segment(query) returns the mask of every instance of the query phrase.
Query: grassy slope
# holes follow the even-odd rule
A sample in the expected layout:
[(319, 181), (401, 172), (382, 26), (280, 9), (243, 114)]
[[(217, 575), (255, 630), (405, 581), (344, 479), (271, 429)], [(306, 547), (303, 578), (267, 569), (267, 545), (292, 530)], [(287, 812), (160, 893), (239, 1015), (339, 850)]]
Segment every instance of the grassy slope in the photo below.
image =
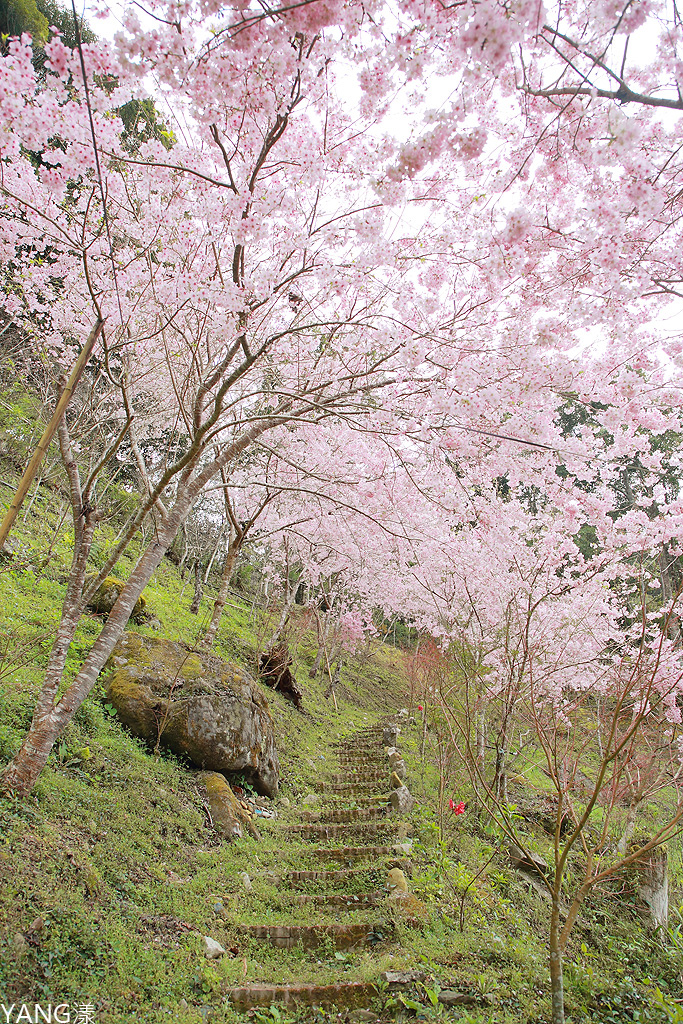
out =
[[(300, 715), (277, 694), (270, 696), (283, 770), (283, 793), (295, 807), (264, 827), (261, 843), (246, 838), (231, 846), (221, 844), (210, 827), (190, 771), (172, 756), (153, 757), (109, 716), (100, 690), (90, 695), (46, 769), (32, 798), (22, 804), (0, 803), (0, 1002), (90, 1002), (97, 1006), (97, 1024), (137, 1021), (234, 1021), (239, 1016), (225, 1006), (224, 987), (248, 980), (332, 980), (376, 977), (380, 969), (421, 966), (436, 983), (495, 996), (492, 1010), (458, 1011), (462, 1020), (544, 1024), (548, 1020), (547, 971), (544, 941), (548, 907), (498, 856), (466, 895), (464, 932), (458, 926), (459, 895), (490, 854), (495, 837), (473, 827), (466, 817), (440, 821), (435, 747), (428, 733), (423, 755), (419, 728), (408, 728), (401, 740), (419, 804), (412, 816), (415, 842), (412, 888), (429, 910), (425, 930), (403, 929), (371, 950), (338, 954), (325, 946), (311, 953), (273, 949), (239, 934), (240, 922), (334, 920), (334, 912), (295, 908), (276, 886), (271, 873), (316, 863), (311, 847), (283, 838), (283, 827), (295, 819), (296, 804), (333, 762), (330, 741), (397, 709), (405, 700), (406, 680), (402, 653), (381, 645), (346, 669), (336, 711), (323, 696), (324, 683), (309, 681), (306, 670), (315, 652), (312, 636), (301, 627), (294, 641), (296, 675), (305, 685), (307, 715)], [(26, 727), (64, 586), (69, 537), (66, 527), (53, 543), (53, 558), (44, 561), (61, 514), (54, 492), (40, 492), (17, 533), (23, 548), (0, 571), (1, 628), (7, 647), (0, 674), (0, 762), (10, 757)], [(680, 955), (647, 938), (627, 905), (606, 892), (593, 900), (573, 938), (567, 961), (567, 1007), (573, 1021), (662, 1021), (642, 994), (655, 982), (677, 994)], [(162, 624), (162, 635), (191, 641), (211, 610), (207, 596), (197, 618), (187, 612), (192, 590), (165, 561), (145, 595)], [(252, 667), (261, 642), (273, 625), (234, 595), (226, 611), (216, 651)], [(237, 952), (210, 964), (200, 953), (200, 935), (211, 935)], [(73, 653), (93, 640), (98, 621), (84, 621)], [(455, 772), (445, 796), (468, 797), (466, 788)], [(244, 869), (253, 877), (254, 893), (245, 895), (239, 875)], [(387, 997), (386, 1013), (414, 1015)], [(542, 832), (531, 840), (546, 853)], [(379, 868), (370, 888), (383, 885)]]

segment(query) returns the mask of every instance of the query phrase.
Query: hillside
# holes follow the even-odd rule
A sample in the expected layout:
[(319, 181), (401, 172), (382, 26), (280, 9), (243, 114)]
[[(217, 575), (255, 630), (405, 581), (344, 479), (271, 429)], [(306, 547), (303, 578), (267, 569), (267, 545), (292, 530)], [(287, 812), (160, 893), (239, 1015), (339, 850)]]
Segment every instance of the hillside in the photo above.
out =
[[(447, 799), (468, 800), (470, 793), (458, 765), (446, 764), (444, 785), (439, 784), (437, 731), (409, 701), (409, 652), (377, 642), (347, 663), (334, 700), (325, 697), (326, 681), (308, 679), (316, 643), (301, 614), (290, 633), (295, 674), (305, 687), (303, 714), (277, 693), (266, 691), (275, 726), (282, 773), (279, 797), (257, 802), (258, 839), (247, 836), (229, 844), (218, 838), (194, 771), (167, 752), (156, 757), (123, 729), (100, 687), (90, 695), (55, 751), (32, 796), (22, 803), (3, 800), (0, 860), (0, 1004), (20, 1006), (93, 1005), (96, 1024), (136, 1021), (263, 1021), (449, 1019), (504, 1024), (549, 1020), (546, 933), (549, 906), (528, 876), (513, 870), (494, 828), (468, 812), (454, 817)], [(571, 1021), (660, 1021), (674, 1018), (655, 1008), (654, 988), (678, 996), (682, 944), (648, 937), (626, 886), (607, 886), (592, 897), (573, 934), (566, 962), (566, 1004)], [(40, 488), (16, 531), (14, 552), (1, 566), (3, 660), (0, 670), (0, 756), (6, 761), (25, 730), (63, 592), (68, 540), (52, 488)], [(198, 617), (188, 614), (192, 586), (167, 559), (144, 594), (156, 623), (129, 628), (190, 643), (210, 611), (211, 595), (206, 593)], [(215, 651), (253, 672), (260, 645), (275, 614), (232, 592)], [(398, 746), (407, 764), (407, 783), (417, 802), (409, 815), (386, 817), (389, 768), (382, 746), (382, 723), (401, 722)], [(387, 877), (392, 867), (403, 870), (411, 893), (403, 902), (388, 894)], [(529, 840), (542, 856), (550, 849), (542, 828), (530, 829)], [(680, 858), (672, 857), (672, 906), (680, 890)], [(98, 624), (91, 617), (81, 626), (77, 643), (87, 644)], [(225, 952), (214, 960), (206, 957), (204, 936), (219, 942)], [(294, 987), (286, 1008), (268, 1007), (287, 984)], [(342, 1007), (313, 1010), (305, 1001), (337, 1001)], [(398, 719), (402, 706), (413, 714)]]

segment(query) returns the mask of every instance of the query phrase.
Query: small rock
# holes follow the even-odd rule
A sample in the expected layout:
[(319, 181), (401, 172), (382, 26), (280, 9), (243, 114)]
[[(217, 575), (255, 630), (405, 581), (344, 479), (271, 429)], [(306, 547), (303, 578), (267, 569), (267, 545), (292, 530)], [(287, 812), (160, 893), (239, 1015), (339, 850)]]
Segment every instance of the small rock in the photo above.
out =
[(400, 731), (397, 725), (390, 725), (383, 730), (383, 741), (386, 745), (395, 746)]
[(302, 811), (301, 816), (302, 820), (309, 823), (316, 823), (320, 822), (322, 817), (321, 812), (315, 811)]
[(391, 764), (392, 770), (392, 775), (396, 775), (401, 781), (405, 780), (407, 774), (407, 770), (404, 760), (395, 761)]
[(532, 851), (527, 855), (523, 850), (514, 843), (508, 844), (508, 851), (512, 865), (515, 869), (535, 874), (545, 875), (548, 871), (548, 864), (537, 854)]
[(412, 854), (412, 840), (404, 843), (397, 843), (393, 844), (392, 849), (398, 853), (408, 855)]
[(303, 805), (310, 806), (319, 803), (320, 797), (315, 793), (309, 793), (302, 801)]
[(24, 935), (19, 931), (14, 933), (11, 941), (13, 949), (17, 957), (21, 957), (27, 952), (28, 944)]
[(438, 1002), (447, 1007), (462, 1005), (474, 1005), (476, 1002), (476, 997), (472, 995), (451, 990), (443, 990), (439, 993)]
[(384, 748), (384, 752), (387, 757), (390, 758), (393, 754), (397, 753), (397, 751), (395, 747), (391, 746), (385, 746)]
[(178, 1005), (179, 1005), (179, 1009), (183, 1010), (183, 1011), (188, 1009), (189, 1005), (185, 999), (186, 998), (181, 998)]
[(21, 546), (19, 540), (15, 537), (11, 536), (6, 538), (0, 550), (0, 558), (7, 559), (12, 559), (19, 553)]
[(251, 892), (253, 888), (251, 880), (249, 875), (246, 871), (242, 871), (239, 876), (243, 884), (244, 889), (248, 892)]
[(409, 889), (407, 883), (404, 873), (400, 868), (392, 868), (388, 873), (386, 887), (391, 893), (408, 893)]
[(400, 788), (403, 784), (401, 779), (396, 772), (392, 772), (390, 779), (390, 786), (392, 789), (396, 789)]
[(205, 956), (209, 959), (217, 959), (225, 953), (224, 947), (215, 940), (207, 936), (201, 936), (202, 948)]
[(153, 630), (158, 631), (162, 629), (162, 624), (158, 618), (152, 618), (146, 623), (148, 627)]
[(291, 803), (289, 799), (283, 796), (278, 801), (278, 805), (284, 809), (288, 809), (291, 807)]
[(390, 796), (390, 802), (394, 811), (398, 813), (409, 813), (412, 809), (415, 802), (414, 798), (406, 786), (402, 785), (393, 791)]
[(205, 787), (209, 803), (213, 826), (221, 837), (230, 842), (242, 836), (242, 826), (251, 832), (246, 804), (238, 799), (222, 774), (214, 772), (200, 772), (196, 779)]
[(218, 899), (213, 905), (213, 909), (214, 913), (220, 917), (224, 909), (224, 905), (222, 901)]
[(373, 1022), (378, 1020), (377, 1014), (370, 1010), (360, 1008), (355, 1010), (350, 1011), (347, 1019), (350, 1021), (369, 1022)]
[(461, 993), (454, 990), (443, 990), (439, 993), (438, 1000), (445, 1007), (480, 1005), (478, 1006), (492, 1006), (493, 1000), (490, 995), (476, 995), (465, 993)]
[(424, 980), (426, 976), (425, 972), (421, 971), (385, 971), (379, 977), (390, 987), (404, 987)]

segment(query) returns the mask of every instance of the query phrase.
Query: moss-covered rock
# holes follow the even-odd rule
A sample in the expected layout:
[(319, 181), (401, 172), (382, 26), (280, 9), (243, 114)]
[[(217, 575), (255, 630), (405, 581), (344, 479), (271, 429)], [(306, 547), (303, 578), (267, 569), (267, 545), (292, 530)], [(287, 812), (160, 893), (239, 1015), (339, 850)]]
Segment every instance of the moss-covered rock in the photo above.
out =
[(250, 833), (254, 838), (258, 838), (258, 831), (249, 818), (247, 813), (225, 779), (220, 773), (212, 772), (200, 772), (196, 780), (205, 787), (214, 827), (223, 838), (229, 841), (242, 836), (244, 829)]
[[(125, 582), (115, 577), (110, 576), (105, 578), (88, 605), (88, 609), (98, 614), (109, 615), (118, 599)], [(144, 597), (140, 596), (136, 602), (130, 617), (133, 621), (138, 622), (144, 620), (146, 602)]]
[(157, 741), (175, 753), (185, 755), (199, 768), (224, 774), (242, 773), (260, 794), (272, 797), (277, 793), (279, 768), (272, 721), (266, 699), (257, 684), (242, 668), (208, 653), (199, 654), (176, 642), (127, 633), (119, 641), (107, 665), (107, 696), (130, 731), (155, 745)]

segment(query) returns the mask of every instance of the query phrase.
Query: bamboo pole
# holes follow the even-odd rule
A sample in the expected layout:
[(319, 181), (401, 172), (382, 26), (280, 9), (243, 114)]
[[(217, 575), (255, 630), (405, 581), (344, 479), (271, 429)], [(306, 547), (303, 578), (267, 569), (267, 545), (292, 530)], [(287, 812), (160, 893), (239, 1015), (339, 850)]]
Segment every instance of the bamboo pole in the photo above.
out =
[(73, 367), (69, 378), (60, 396), (53, 414), (42, 435), (35, 451), (18, 485), (14, 496), (0, 527), (0, 551), (9, 533), (36, 474), (39, 466), (62, 418), (104, 325), (104, 321), (98, 318), (91, 332)]

